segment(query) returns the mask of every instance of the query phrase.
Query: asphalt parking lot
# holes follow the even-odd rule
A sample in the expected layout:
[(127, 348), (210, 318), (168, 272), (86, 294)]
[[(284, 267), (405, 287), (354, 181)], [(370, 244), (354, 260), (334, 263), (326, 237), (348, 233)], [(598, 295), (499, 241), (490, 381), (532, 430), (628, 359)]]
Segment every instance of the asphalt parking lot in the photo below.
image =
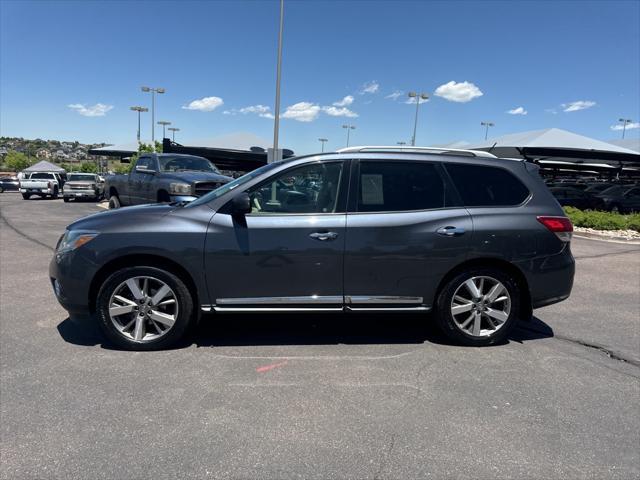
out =
[(190, 342), (175, 350), (147, 353), (118, 351), (107, 346), (88, 319), (70, 319), (51, 293), (47, 269), (57, 238), (72, 219), (101, 210), (93, 203), (64, 203), (60, 200), (23, 200), (18, 194), (0, 194), (0, 435), (0, 478), (270, 478), (617, 478), (640, 478), (640, 246), (575, 238), (572, 244), (578, 268), (573, 295), (567, 302), (535, 311), (536, 319), (517, 328), (507, 343), (487, 349), (450, 346), (424, 316), (214, 316), (204, 321)]

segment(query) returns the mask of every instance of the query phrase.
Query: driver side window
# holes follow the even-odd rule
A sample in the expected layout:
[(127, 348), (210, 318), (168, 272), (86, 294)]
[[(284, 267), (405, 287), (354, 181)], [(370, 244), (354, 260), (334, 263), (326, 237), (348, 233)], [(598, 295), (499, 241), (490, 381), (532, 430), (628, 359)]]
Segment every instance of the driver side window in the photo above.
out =
[(343, 162), (333, 162), (331, 163), (317, 163), (286, 171), (248, 191), (251, 201), (252, 215), (261, 214), (300, 214), (333, 213), (337, 210), (340, 181), (342, 177)]

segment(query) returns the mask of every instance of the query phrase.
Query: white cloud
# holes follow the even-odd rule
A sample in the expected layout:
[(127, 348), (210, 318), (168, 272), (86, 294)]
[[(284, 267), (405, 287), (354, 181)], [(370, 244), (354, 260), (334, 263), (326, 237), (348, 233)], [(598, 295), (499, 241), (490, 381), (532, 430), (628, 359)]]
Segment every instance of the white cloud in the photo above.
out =
[(545, 109), (545, 112), (550, 113), (556, 115), (558, 113), (557, 110), (558, 109), (552, 108), (548, 109)]
[(506, 113), (513, 115), (526, 115), (529, 113), (521, 106), (520, 106), (513, 109), (507, 111)]
[(94, 117), (105, 116), (107, 112), (108, 112), (114, 108), (112, 105), (108, 105), (100, 103), (98, 103), (92, 106), (81, 104), (70, 104), (66, 106), (75, 111), (81, 115), (89, 117)]
[[(637, 122), (633, 123), (627, 123), (626, 128), (626, 130), (632, 129), (636, 129), (640, 128), (640, 122)], [(623, 126), (621, 122), (620, 124), (612, 125), (610, 128), (615, 131), (619, 131), (623, 130)]]
[(596, 105), (596, 102), (588, 100), (580, 100), (572, 102), (569, 103), (561, 104), (564, 112), (570, 112), (582, 110), (590, 108)]
[(375, 81), (371, 81), (363, 84), (358, 93), (361, 95), (377, 93), (379, 89), (379, 83)]
[(332, 105), (338, 107), (344, 107), (348, 106), (352, 104), (354, 100), (354, 96), (348, 95), (341, 100), (333, 103)]
[(391, 99), (394, 101), (395, 101), (400, 97), (404, 95), (404, 92), (399, 90), (395, 90), (395, 91), (388, 95), (383, 98), (387, 99)]
[(293, 119), (302, 122), (311, 122), (315, 120), (318, 116), (320, 112), (321, 107), (317, 105), (310, 102), (300, 102), (290, 106), (286, 110), (282, 115), (282, 118)]
[(259, 117), (273, 119), (274, 117), (269, 106), (258, 104), (254, 105), (245, 107), (238, 109), (232, 109), (223, 111), (223, 114), (230, 115), (237, 115), (238, 113), (246, 115), (247, 114), (257, 114)]
[(458, 83), (454, 81), (451, 81), (438, 87), (435, 91), (434, 95), (438, 96), (450, 101), (461, 103), (465, 103), (483, 95), (483, 93), (475, 84), (466, 81)]
[(219, 97), (212, 96), (210, 97), (206, 97), (192, 101), (188, 105), (182, 106), (182, 109), (193, 110), (208, 112), (212, 111), (224, 104), (223, 100)]
[[(416, 104), (416, 98), (418, 97), (410, 97), (403, 103), (408, 104)], [(420, 104), (422, 104), (427, 102), (429, 101), (428, 97), (427, 99), (420, 98)]]
[(340, 116), (352, 118), (355, 118), (359, 116), (358, 114), (345, 107), (325, 106), (321, 108), (323, 112), (331, 116), (340, 117)]

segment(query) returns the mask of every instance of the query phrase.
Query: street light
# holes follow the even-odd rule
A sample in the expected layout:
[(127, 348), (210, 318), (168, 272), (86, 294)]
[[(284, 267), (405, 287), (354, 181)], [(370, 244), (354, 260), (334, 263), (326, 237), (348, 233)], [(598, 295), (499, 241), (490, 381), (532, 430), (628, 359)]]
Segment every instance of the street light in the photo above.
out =
[(129, 109), (137, 112), (138, 116), (137, 141), (139, 145), (140, 144), (141, 136), (141, 112), (148, 112), (148, 108), (140, 106), (133, 106)]
[[(281, 74), (282, 52), (283, 23), (284, 19), (284, 0), (280, 0), (280, 10), (279, 29), (278, 44), (277, 67), (276, 92), (274, 115), (274, 130), (273, 153), (273, 161), (277, 161), (281, 159), (278, 149), (279, 122), (280, 112), (280, 96)], [(275, 182), (274, 187), (275, 189)]]
[(319, 138), (318, 141), (320, 141), (322, 146), (321, 149), (321, 153), (325, 152), (324, 151), (325, 142), (326, 142), (329, 140), (325, 138)]
[(402, 141), (398, 141), (400, 142), (396, 142), (398, 145), (402, 146), (406, 145), (406, 142)]
[(144, 86), (142, 86), (141, 89), (144, 92), (151, 92), (152, 96), (152, 110), (151, 108), (152, 115), (151, 119), (152, 127), (152, 148), (156, 149), (155, 148), (155, 93), (161, 94), (165, 94), (165, 89), (159, 87), (155, 88)]
[(357, 128), (353, 125), (343, 125), (342, 128), (347, 129), (347, 140), (346, 145), (348, 148), (349, 144), (350, 136), (350, 131)]
[(157, 123), (158, 125), (162, 125), (163, 129), (163, 140), (166, 136), (166, 132), (165, 129), (167, 125), (171, 125), (171, 122), (165, 121), (158, 121)]
[(175, 142), (175, 133), (176, 131), (180, 131), (180, 129), (178, 128), (173, 127), (169, 127), (168, 130), (172, 132), (172, 141)]
[(481, 126), (485, 126), (485, 142), (487, 139), (488, 135), (488, 131), (489, 127), (493, 127), (495, 124), (491, 122), (487, 121), (482, 121), (481, 124)]
[(418, 112), (420, 103), (420, 100), (428, 100), (429, 97), (428, 94), (422, 93), (413, 92), (409, 92), (408, 97), (412, 98), (416, 98), (416, 108), (414, 126), (413, 135), (411, 145), (415, 146), (417, 126), (418, 116)]
[(633, 120), (629, 119), (620, 118), (619, 121), (623, 123), (622, 135), (622, 139), (626, 138), (625, 137), (626, 126), (631, 123), (633, 122), (631, 121)]

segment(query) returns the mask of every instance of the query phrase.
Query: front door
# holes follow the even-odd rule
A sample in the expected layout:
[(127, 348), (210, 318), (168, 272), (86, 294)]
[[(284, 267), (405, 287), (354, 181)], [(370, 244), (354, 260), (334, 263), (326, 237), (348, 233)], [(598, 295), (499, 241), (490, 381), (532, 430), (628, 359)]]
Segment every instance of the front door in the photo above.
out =
[(346, 184), (348, 180), (348, 164), (342, 161), (312, 162), (291, 168), (248, 190), (253, 211), (239, 218), (221, 210), (215, 214), (210, 223), (205, 246), (205, 265), (210, 297), (215, 309), (221, 311), (311, 309), (341, 309), (343, 304), (343, 259), (345, 240), (345, 228)]
[(351, 309), (408, 309), (425, 310), (430, 308), (439, 282), (450, 269), (464, 261), (472, 232), (472, 222), (467, 210), (459, 206), (438, 164), (421, 161), (360, 160), (353, 168), (356, 173), (352, 182), (347, 221), (347, 237), (345, 249), (345, 305)]

